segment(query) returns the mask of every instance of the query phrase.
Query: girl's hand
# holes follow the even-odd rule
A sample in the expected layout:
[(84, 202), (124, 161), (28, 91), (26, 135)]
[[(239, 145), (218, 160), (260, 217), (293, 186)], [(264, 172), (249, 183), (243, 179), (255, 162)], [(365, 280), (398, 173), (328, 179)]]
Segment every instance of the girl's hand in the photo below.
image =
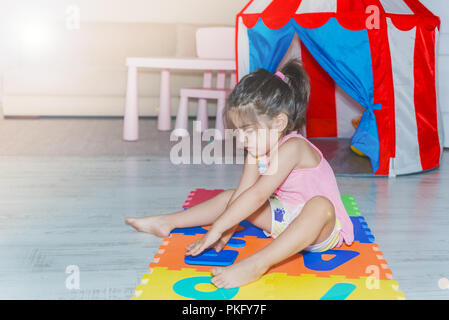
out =
[(226, 245), (237, 229), (238, 227), (238, 225), (237, 225), (232, 228), (224, 232), (218, 241), (215, 243), (214, 248), (216, 252), (220, 252)]
[(210, 247), (218, 241), (222, 235), (222, 233), (218, 232), (211, 228), (202, 238), (190, 244), (186, 247), (186, 254), (184, 255), (190, 255), (194, 256), (198, 255)]

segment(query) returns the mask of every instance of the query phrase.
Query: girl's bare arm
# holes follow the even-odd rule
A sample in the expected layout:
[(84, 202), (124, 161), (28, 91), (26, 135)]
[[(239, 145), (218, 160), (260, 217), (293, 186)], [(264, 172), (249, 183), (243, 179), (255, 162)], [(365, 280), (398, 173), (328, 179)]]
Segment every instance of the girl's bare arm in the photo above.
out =
[(224, 232), (250, 215), (262, 205), (275, 190), (286, 178), (298, 163), (298, 154), (300, 154), (297, 142), (291, 141), (287, 141), (276, 152), (276, 156), (270, 157), (270, 163), (265, 175), (261, 175), (254, 184), (240, 194), (234, 201), (230, 203), (224, 211), (213, 224), (212, 229), (218, 232)]
[[(239, 184), (227, 204), (226, 209), (245, 191), (255, 184), (258, 179), (260, 175), (257, 164), (256, 159), (248, 152), (245, 158), (244, 167), (242, 175)], [(224, 242), (228, 242), (227, 241), (236, 230), (239, 224), (237, 224), (228, 230), (223, 234)], [(227, 243), (220, 243), (218, 249), (220, 249)]]
[(239, 183), (228, 203), (227, 207), (229, 207), (232, 202), (243, 192), (255, 184), (260, 175), (257, 164), (256, 159), (248, 152), (245, 158), (244, 167), (242, 175)]
[(234, 227), (244, 219), (250, 215), (267, 201), (269, 196), (285, 179), (298, 162), (298, 148), (293, 144), (288, 141), (279, 148), (278, 155), (273, 158), (270, 155), (270, 163), (267, 169), (268, 175), (261, 175), (253, 185), (241, 193), (224, 211), (212, 225), (209, 231), (200, 239), (191, 244), (187, 250), (186, 255), (196, 256), (211, 246), (219, 240), (225, 232)]

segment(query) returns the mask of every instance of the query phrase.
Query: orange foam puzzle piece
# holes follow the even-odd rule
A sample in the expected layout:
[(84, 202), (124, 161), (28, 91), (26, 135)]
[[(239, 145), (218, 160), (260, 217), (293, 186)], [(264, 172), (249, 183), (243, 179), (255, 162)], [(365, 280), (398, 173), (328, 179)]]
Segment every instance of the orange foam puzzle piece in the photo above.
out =
[[(378, 248), (377, 244), (371, 243), (362, 243), (354, 241), (352, 245), (348, 246), (344, 244), (339, 248), (332, 249), (335, 250), (349, 250), (358, 252), (359, 255), (332, 270), (324, 271), (311, 270), (305, 266), (303, 254), (298, 253), (275, 265), (270, 268), (267, 273), (284, 273), (288, 275), (293, 276), (304, 274), (313, 274), (326, 277), (333, 275), (340, 275), (350, 278), (356, 278), (372, 276), (380, 280), (388, 280), (392, 279), (392, 273)], [(173, 234), (165, 239), (149, 268), (158, 267), (165, 267), (171, 270), (179, 270), (183, 268), (192, 268), (199, 271), (210, 271), (213, 266), (197, 265), (191, 265), (184, 263), (185, 251), (185, 247), (192, 242), (199, 239), (204, 235), (195, 235)], [(268, 238), (266, 239), (248, 236), (243, 238), (246, 242), (246, 246), (238, 248), (227, 246), (223, 250), (235, 250), (239, 252), (234, 264), (250, 256), (270, 243), (274, 239)]]

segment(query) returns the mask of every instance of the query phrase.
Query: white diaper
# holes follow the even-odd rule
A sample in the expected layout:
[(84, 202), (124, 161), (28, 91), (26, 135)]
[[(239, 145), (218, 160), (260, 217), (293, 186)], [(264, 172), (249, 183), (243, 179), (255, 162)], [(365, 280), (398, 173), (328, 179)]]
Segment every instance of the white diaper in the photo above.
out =
[[(305, 204), (293, 204), (279, 200), (272, 194), (269, 199), (271, 210), (272, 220), (271, 233), (263, 231), (266, 236), (274, 238), (278, 237), (287, 227), (301, 212)], [(332, 249), (338, 243), (341, 229), (342, 229), (340, 221), (336, 217), (336, 222), (332, 233), (326, 240), (320, 243), (308, 246), (304, 251), (316, 252), (320, 252)]]

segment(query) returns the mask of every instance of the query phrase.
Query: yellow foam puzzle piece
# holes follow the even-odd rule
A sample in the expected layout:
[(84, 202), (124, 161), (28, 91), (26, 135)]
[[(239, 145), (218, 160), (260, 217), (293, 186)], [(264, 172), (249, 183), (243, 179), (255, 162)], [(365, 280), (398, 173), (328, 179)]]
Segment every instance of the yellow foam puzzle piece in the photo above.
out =
[[(390, 300), (405, 299), (404, 294), (398, 290), (398, 285), (396, 281), (390, 280), (378, 280), (368, 277), (364, 277), (357, 279), (349, 279), (343, 276), (318, 277), (312, 274), (303, 274), (299, 276), (290, 276), (283, 273), (270, 273), (263, 276), (258, 280), (237, 289), (239, 291), (233, 296), (232, 300), (266, 300), (270, 299), (283, 300), (317, 300), (322, 298), (334, 285), (343, 283), (354, 285), (355, 289), (348, 295), (346, 299), (351, 300)], [(142, 284), (137, 287), (135, 291), (135, 296), (130, 299), (135, 300), (174, 300), (185, 299), (192, 300), (174, 292), (173, 287), (178, 281), (188, 278), (205, 276), (212, 277), (211, 272), (199, 272), (194, 269), (171, 270), (157, 267), (152, 269), (152, 273), (143, 275)], [(197, 285), (194, 289), (206, 292), (215, 292), (210, 285)]]

